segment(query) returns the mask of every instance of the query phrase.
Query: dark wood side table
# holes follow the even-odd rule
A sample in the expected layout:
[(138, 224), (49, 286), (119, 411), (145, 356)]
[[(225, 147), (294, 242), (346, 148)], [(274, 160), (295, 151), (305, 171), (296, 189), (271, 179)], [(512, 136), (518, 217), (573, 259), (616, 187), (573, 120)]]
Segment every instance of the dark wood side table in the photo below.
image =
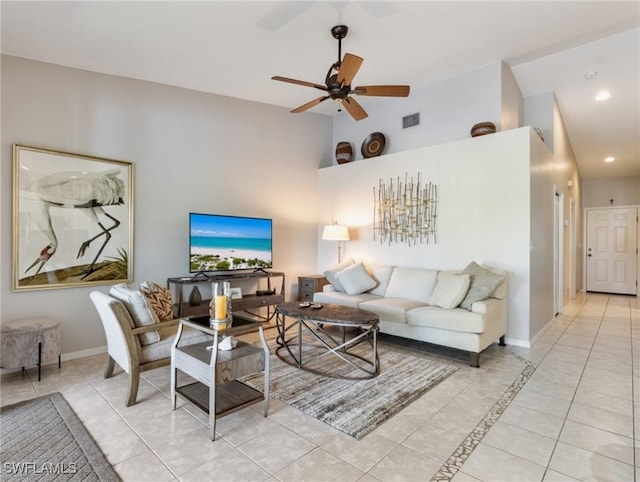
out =
[(311, 275), (307, 276), (298, 276), (298, 287), (299, 301), (307, 301), (309, 302), (313, 301), (313, 293), (322, 291), (323, 287), (329, 283), (326, 277), (322, 275)]

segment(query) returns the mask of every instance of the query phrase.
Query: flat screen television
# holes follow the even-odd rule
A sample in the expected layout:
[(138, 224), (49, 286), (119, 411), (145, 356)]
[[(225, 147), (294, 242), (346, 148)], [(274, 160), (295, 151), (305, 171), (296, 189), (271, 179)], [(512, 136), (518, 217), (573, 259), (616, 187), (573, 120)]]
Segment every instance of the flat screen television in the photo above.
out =
[(202, 273), (218, 271), (247, 270), (267, 269), (272, 267), (272, 219), (209, 214), (189, 213), (189, 247), (190, 273)]

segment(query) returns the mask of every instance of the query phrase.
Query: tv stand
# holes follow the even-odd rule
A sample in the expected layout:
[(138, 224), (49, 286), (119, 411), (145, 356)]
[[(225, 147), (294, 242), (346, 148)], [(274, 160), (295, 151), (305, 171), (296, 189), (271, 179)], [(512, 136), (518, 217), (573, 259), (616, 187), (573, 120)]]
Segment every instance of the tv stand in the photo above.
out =
[[(232, 311), (244, 311), (256, 319), (267, 321), (271, 320), (275, 315), (275, 305), (285, 302), (285, 276), (284, 272), (267, 271), (263, 269), (257, 269), (253, 271), (243, 271), (223, 274), (199, 272), (192, 276), (180, 277), (171, 277), (167, 279), (167, 288), (171, 291), (174, 298), (174, 312), (177, 318), (189, 316), (208, 314), (208, 305), (210, 300), (204, 298), (198, 306), (192, 307), (185, 296), (184, 291), (185, 286), (227, 281), (233, 285), (243, 281), (255, 280), (257, 285), (254, 291), (250, 293), (242, 293), (242, 298), (232, 299)], [(266, 315), (259, 310), (266, 309)]]

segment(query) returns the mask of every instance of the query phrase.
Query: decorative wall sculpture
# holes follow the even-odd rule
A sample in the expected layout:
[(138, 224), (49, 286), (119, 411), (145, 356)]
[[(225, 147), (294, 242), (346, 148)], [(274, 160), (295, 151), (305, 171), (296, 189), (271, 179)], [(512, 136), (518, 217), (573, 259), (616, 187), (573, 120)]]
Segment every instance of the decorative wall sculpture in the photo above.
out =
[(437, 222), (438, 190), (436, 185), (430, 182), (424, 184), (419, 172), (416, 179), (405, 173), (404, 182), (401, 182), (400, 178), (390, 179), (386, 184), (380, 178), (378, 188), (374, 187), (374, 220), (373, 224), (374, 234), (374, 240), (378, 238), (381, 244), (404, 243), (411, 245), (437, 243)]

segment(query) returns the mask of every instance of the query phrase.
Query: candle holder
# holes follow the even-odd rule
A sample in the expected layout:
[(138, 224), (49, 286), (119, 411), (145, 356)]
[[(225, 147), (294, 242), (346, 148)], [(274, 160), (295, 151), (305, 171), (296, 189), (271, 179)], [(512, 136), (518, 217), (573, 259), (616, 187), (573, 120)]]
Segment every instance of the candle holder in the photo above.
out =
[(230, 327), (232, 324), (232, 306), (230, 282), (224, 281), (226, 282), (216, 282), (212, 283), (212, 298), (209, 304), (210, 324), (213, 329), (224, 329)]

